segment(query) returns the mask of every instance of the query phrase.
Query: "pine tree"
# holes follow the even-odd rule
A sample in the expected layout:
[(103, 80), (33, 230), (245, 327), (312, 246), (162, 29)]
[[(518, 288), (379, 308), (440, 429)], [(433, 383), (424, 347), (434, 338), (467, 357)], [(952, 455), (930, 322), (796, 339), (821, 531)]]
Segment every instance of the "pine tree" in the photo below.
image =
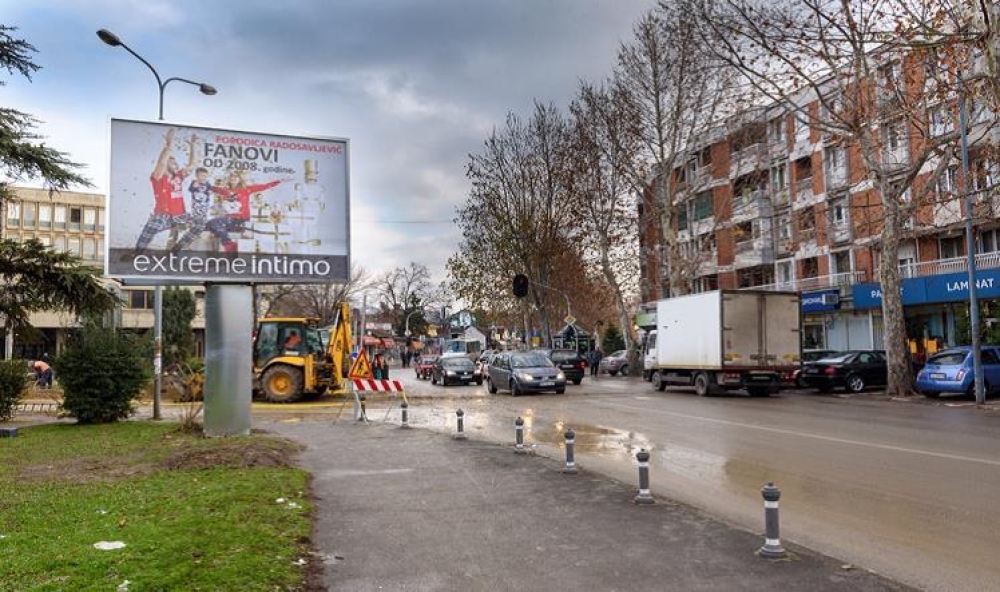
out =
[(175, 287), (168, 287), (163, 293), (163, 328), (165, 348), (163, 353), (164, 361), (167, 365), (184, 362), (193, 355), (195, 347), (195, 339), (191, 325), (196, 315), (196, 304), (192, 293), (188, 290)]

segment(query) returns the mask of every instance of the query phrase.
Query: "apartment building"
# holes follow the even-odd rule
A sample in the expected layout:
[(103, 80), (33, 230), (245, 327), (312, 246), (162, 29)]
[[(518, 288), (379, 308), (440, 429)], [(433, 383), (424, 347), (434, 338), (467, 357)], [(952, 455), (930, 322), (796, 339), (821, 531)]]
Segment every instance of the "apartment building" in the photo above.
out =
[[(79, 257), (87, 264), (103, 268), (105, 252), (105, 227), (106, 223), (105, 196), (97, 194), (64, 191), (55, 193), (42, 189), (15, 187), (16, 198), (2, 207), (2, 234), (4, 238), (20, 241), (34, 238), (56, 250), (68, 252)], [(17, 358), (35, 358), (45, 353), (56, 355), (62, 350), (68, 331), (79, 326), (79, 319), (65, 311), (46, 311), (33, 314), (30, 320), (33, 328), (19, 331), (14, 336), (13, 355)], [(149, 286), (127, 286), (110, 279), (105, 279), (108, 288), (119, 293), (124, 303), (116, 315), (120, 327), (137, 331), (148, 331), (153, 327), (153, 288)], [(197, 305), (197, 315), (193, 324), (199, 356), (204, 344), (204, 288), (193, 288)], [(0, 347), (0, 356), (5, 353)]]
[[(746, 113), (705, 134), (704, 143), (690, 148), (683, 163), (668, 174), (679, 209), (673, 227), (683, 248), (694, 290), (756, 288), (802, 292), (803, 348), (882, 348), (881, 295), (878, 277), (882, 209), (878, 196), (864, 174), (858, 149), (808, 123), (822, 118), (818, 99), (805, 96), (799, 106), (813, 116), (806, 120), (800, 111), (773, 106)], [(961, 343), (968, 296), (966, 245), (963, 224), (966, 216), (958, 186), (959, 162), (950, 163), (931, 194), (935, 198), (917, 207), (912, 219), (907, 219), (899, 256), (907, 330), (915, 353), (922, 353), (928, 339), (943, 345)], [(988, 305), (987, 323), (1000, 316), (1000, 200), (993, 189), (1000, 180), (1000, 167), (988, 155), (993, 136), (986, 132), (972, 135), (970, 190), (974, 193), (975, 249), (980, 296)], [(651, 214), (663, 209), (650, 192), (640, 202), (641, 298), (646, 303), (670, 295), (662, 220)], [(955, 129), (945, 106), (929, 104), (920, 131), (914, 122), (897, 119), (884, 122), (886, 170), (906, 174), (924, 134), (943, 134)], [(970, 114), (972, 128), (982, 131), (996, 123), (996, 115), (982, 102), (975, 102)], [(886, 62), (887, 76), (900, 76), (899, 68), (922, 68), (925, 64), (898, 60)], [(925, 172), (917, 178), (915, 189), (929, 176)], [(914, 84), (921, 84), (921, 76), (906, 76)], [(892, 95), (880, 95), (879, 101), (892, 101)]]

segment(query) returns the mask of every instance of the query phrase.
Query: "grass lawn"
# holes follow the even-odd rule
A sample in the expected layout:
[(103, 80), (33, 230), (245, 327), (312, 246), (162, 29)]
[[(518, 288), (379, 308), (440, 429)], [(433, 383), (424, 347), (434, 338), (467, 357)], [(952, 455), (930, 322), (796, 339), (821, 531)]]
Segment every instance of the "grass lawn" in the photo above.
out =
[[(262, 435), (240, 438), (208, 439), (177, 430), (177, 424), (130, 421), (109, 425), (87, 426), (56, 424), (21, 429), (17, 438), (0, 439), (0, 590), (286, 590), (306, 588), (307, 574), (315, 561), (310, 555), (311, 505), (308, 496), (308, 473), (290, 467), (289, 458), (295, 451), (294, 443)], [(127, 546), (116, 550), (98, 550), (93, 545), (100, 541), (121, 541)]]

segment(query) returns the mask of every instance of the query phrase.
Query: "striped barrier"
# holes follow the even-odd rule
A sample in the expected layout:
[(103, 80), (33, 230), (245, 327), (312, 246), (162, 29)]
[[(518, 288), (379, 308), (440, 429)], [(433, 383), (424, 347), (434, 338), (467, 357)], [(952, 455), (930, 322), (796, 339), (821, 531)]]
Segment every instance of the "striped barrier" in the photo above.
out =
[(397, 380), (393, 380), (357, 379), (353, 379), (354, 389), (360, 392), (403, 392), (403, 387), (401, 382)]

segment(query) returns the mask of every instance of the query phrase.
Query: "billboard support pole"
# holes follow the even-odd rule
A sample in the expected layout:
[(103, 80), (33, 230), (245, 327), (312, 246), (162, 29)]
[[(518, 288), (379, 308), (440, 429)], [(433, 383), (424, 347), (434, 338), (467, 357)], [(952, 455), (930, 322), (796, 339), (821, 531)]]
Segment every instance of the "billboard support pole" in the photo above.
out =
[(206, 284), (205, 309), (206, 333), (205, 387), (204, 392), (204, 432), (208, 437), (249, 435), (251, 428), (252, 369), (252, 335), (254, 328), (254, 315), (252, 311), (253, 289), (250, 285), (236, 284)]

